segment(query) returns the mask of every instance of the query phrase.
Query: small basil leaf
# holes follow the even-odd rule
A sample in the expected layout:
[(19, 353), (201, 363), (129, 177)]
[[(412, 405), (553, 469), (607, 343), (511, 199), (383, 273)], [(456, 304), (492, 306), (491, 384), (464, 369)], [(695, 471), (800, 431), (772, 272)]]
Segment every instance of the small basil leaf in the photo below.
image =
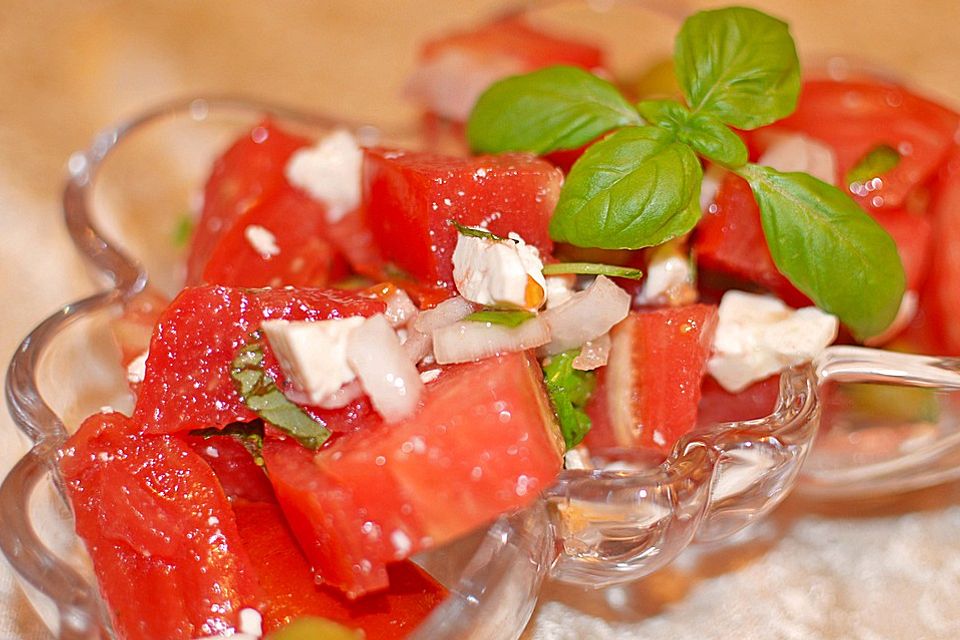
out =
[(313, 419), (298, 406), (284, 396), (262, 366), (263, 356), (262, 346), (257, 340), (242, 347), (235, 356), (231, 368), (231, 376), (245, 404), (262, 419), (296, 439), (304, 446), (311, 449), (316, 449), (330, 437), (331, 433), (325, 425)]
[(610, 277), (617, 277), (629, 279), (641, 279), (644, 273), (639, 269), (597, 263), (579, 262), (569, 262), (567, 263), (554, 263), (545, 265), (542, 271), (544, 275), (560, 275), (567, 274), (590, 275), (602, 275)]
[(481, 322), (505, 326), (511, 328), (517, 327), (535, 316), (533, 312), (522, 310), (506, 310), (484, 309), (472, 313), (465, 317), (466, 321)]
[(684, 126), (691, 114), (685, 107), (675, 100), (646, 100), (637, 104), (637, 110), (647, 123), (672, 131), (677, 131)]
[(634, 249), (655, 245), (688, 232), (700, 218), (698, 199), (702, 173), (700, 162), (688, 146), (678, 141), (669, 131), (653, 126), (624, 128), (590, 147), (571, 169), (560, 195), (559, 201), (550, 223), (550, 235), (556, 240), (580, 246), (613, 249)]
[(554, 66), (523, 75), (507, 78), (494, 84), (483, 93), (475, 105), (468, 122), (467, 135), (471, 147), (475, 152), (496, 153), (510, 151), (528, 151), (542, 155), (558, 149), (576, 149), (614, 129), (641, 122), (638, 114), (613, 85), (579, 68), (570, 66)]
[(891, 324), (898, 312), (905, 288), (904, 270), (895, 244), (890, 235), (842, 191), (805, 173), (781, 173), (767, 167), (749, 164), (738, 171), (750, 184), (760, 208), (763, 231), (776, 266), (798, 289), (807, 295), (821, 308), (839, 317), (857, 338), (862, 339), (879, 334)]
[(578, 445), (589, 431), (591, 427), (591, 421), (584, 409), (594, 389), (596, 375), (592, 372), (578, 371), (573, 368), (573, 362), (580, 350), (575, 349), (551, 357), (544, 365), (544, 379), (547, 392), (556, 415), (568, 450)]
[(691, 146), (695, 151), (710, 160), (730, 168), (742, 167), (748, 160), (748, 149), (740, 137), (718, 119), (706, 114), (697, 114), (689, 118), (682, 129), (678, 131), (679, 139)]
[(899, 164), (901, 156), (897, 150), (887, 144), (882, 144), (870, 149), (845, 175), (846, 185), (862, 184), (891, 170)]
[(451, 219), (449, 222), (456, 228), (459, 234), (464, 236), (485, 239), (493, 241), (501, 241), (505, 239), (485, 229), (466, 226), (462, 225), (456, 221)]
[(786, 23), (753, 9), (734, 7), (697, 13), (686, 20), (677, 37), (674, 52), (677, 76), (692, 111), (713, 115), (725, 123), (743, 129), (750, 129), (769, 124), (790, 114), (795, 109), (801, 83), (797, 53)]

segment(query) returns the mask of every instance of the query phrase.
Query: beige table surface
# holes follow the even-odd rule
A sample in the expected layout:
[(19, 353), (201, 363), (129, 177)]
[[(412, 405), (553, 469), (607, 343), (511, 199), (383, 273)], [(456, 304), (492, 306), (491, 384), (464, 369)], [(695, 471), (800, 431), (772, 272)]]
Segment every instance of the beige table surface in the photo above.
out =
[[(0, 361), (6, 362), (22, 335), (57, 306), (91, 289), (61, 227), (58, 201), (63, 165), (70, 152), (84, 146), (98, 128), (164, 98), (185, 94), (231, 92), (264, 97), (299, 106), (376, 121), (410, 113), (387, 98), (396, 95), (422, 35), (479, 18), (503, 2), (370, 0), (202, 2), (198, 0), (108, 1), (0, 0), (0, 300)], [(770, 523), (770, 541), (696, 559), (690, 553), (677, 565), (630, 588), (605, 595), (559, 592), (536, 613), (528, 638), (771, 638), (946, 639), (960, 636), (960, 490), (950, 487), (890, 504), (822, 509), (792, 499)], [(957, 105), (960, 101), (960, 1), (764, 0), (753, 4), (789, 19), (803, 55), (847, 51), (877, 62)], [(0, 565), (0, 638), (45, 638), (4, 566)], [(5, 473), (23, 447), (4, 410), (0, 419), (0, 473)], [(693, 7), (719, 4), (693, 1)]]

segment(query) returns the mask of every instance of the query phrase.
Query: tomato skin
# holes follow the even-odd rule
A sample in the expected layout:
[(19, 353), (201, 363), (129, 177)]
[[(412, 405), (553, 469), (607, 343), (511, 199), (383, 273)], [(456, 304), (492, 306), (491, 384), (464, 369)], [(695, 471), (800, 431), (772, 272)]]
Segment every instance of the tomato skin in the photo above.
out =
[(637, 448), (667, 453), (681, 436), (696, 426), (698, 405), (701, 398), (701, 386), (716, 329), (718, 313), (715, 305), (695, 304), (690, 306), (634, 311), (611, 331), (612, 343), (609, 364), (600, 374), (601, 381), (588, 406), (588, 415), (599, 417), (586, 438), (588, 447), (606, 448), (612, 445)]
[(698, 426), (708, 427), (725, 422), (736, 422), (757, 419), (770, 415), (775, 408), (779, 394), (779, 374), (755, 383), (738, 393), (731, 393), (722, 388), (710, 375), (704, 377), (698, 411)]
[[(457, 537), (495, 519), (500, 513), (526, 505), (551, 483), (561, 467), (562, 442), (543, 388), (542, 373), (535, 359), (527, 353), (515, 353), (496, 358), (445, 368), (438, 379), (428, 385), (420, 411), (405, 421), (344, 435), (313, 455), (290, 441), (269, 441), (263, 450), (270, 478), (292, 529), (314, 568), (325, 581), (353, 597), (387, 587), (387, 564)], [(468, 410), (464, 410), (464, 398), (470, 398)]]
[(251, 454), (241, 442), (232, 436), (207, 437), (186, 435), (180, 438), (211, 467), (227, 497), (231, 499), (241, 499), (255, 502), (274, 501), (273, 489), (261, 466), (256, 464)]
[(363, 629), (369, 638), (398, 638), (406, 636), (446, 597), (446, 590), (412, 562), (406, 561), (389, 565), (387, 569), (390, 582), (390, 590), (351, 601), (334, 589), (317, 584), (310, 567), (285, 521), (279, 506), (272, 502), (249, 502), (241, 500), (232, 504), (241, 538), (249, 553), (260, 585), (267, 596), (262, 629), (267, 633), (277, 630), (298, 617), (317, 616), (332, 620), (349, 627)]
[(202, 283), (203, 271), (221, 236), (234, 226), (237, 219), (258, 202), (269, 198), (275, 190), (287, 184), (284, 174), (286, 163), (296, 150), (309, 144), (308, 139), (286, 133), (270, 121), (266, 119), (232, 145), (216, 162), (205, 187), (203, 209), (192, 239), (187, 264), (187, 285)]
[(137, 425), (122, 413), (96, 414), (87, 419), (62, 450), (60, 466), (76, 519), (77, 530), (90, 552), (101, 591), (108, 604), (113, 625), (122, 640), (159, 639), (188, 640), (237, 628), (240, 608), (261, 606), (262, 599), (228, 501), (210, 467), (184, 443), (173, 436), (140, 436)]
[(554, 248), (548, 232), (549, 220), (558, 199), (562, 178), (561, 172), (547, 162), (526, 154), (509, 154), (471, 158), (456, 158), (437, 154), (367, 148), (364, 158), (364, 204), (374, 237), (384, 257), (426, 284), (449, 288), (453, 286), (451, 256), (456, 243), (457, 231), (448, 221), (454, 220), (464, 225), (485, 225), (493, 233), (504, 236), (511, 232), (519, 233), (527, 243), (537, 247), (546, 256)]
[[(284, 286), (323, 287), (348, 275), (347, 264), (327, 237), (326, 207), (309, 196), (285, 183), (276, 186), (269, 197), (262, 198), (237, 217), (229, 229), (225, 230), (214, 246), (201, 278), (204, 283), (248, 287)], [(277, 255), (261, 254), (246, 236), (250, 227), (261, 227), (273, 236), (278, 250)]]
[[(153, 335), (145, 376), (136, 402), (134, 417), (147, 433), (170, 433), (208, 427), (221, 428), (233, 422), (249, 422), (257, 417), (246, 406), (236, 391), (230, 373), (231, 363), (237, 351), (264, 319), (319, 320), (357, 315), (369, 316), (384, 310), (383, 302), (335, 290), (311, 289), (243, 289), (220, 286), (203, 286), (185, 288), (163, 313)], [(350, 410), (357, 411), (356, 405), (337, 411), (309, 410), (328, 421), (328, 426), (335, 431), (353, 428)], [(284, 386), (284, 378), (274, 357), (266, 347), (264, 366), (280, 387)]]
[(796, 111), (789, 117), (778, 122), (776, 127), (803, 132), (828, 144), (834, 149), (837, 159), (837, 184), (843, 184), (845, 175), (870, 151), (882, 143), (888, 145), (902, 153), (897, 166), (882, 176), (882, 186), (856, 198), (864, 208), (901, 208), (909, 192), (932, 177), (945, 158), (960, 124), (957, 114), (896, 85), (865, 81), (808, 80), (804, 83)]

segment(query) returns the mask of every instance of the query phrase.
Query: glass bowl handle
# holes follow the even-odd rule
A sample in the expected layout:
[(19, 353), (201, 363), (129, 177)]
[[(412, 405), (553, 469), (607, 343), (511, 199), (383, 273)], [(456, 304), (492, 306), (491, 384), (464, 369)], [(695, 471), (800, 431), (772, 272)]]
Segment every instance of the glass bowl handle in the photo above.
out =
[(825, 349), (815, 364), (818, 379), (821, 385), (827, 382), (882, 383), (953, 391), (960, 390), (960, 358), (908, 354), (854, 346), (836, 346)]

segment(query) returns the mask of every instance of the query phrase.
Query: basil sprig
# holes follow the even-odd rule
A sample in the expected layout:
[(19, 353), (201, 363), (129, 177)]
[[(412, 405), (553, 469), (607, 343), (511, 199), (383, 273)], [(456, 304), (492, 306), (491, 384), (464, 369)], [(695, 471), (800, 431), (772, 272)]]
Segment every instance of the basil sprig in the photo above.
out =
[(260, 342), (256, 339), (239, 349), (232, 362), (230, 375), (238, 392), (247, 406), (262, 419), (294, 438), (304, 446), (310, 449), (316, 449), (330, 437), (331, 433), (325, 425), (313, 419), (298, 406), (285, 397), (262, 366), (264, 355)]
[(476, 152), (529, 151), (541, 154), (562, 149), (576, 149), (597, 139), (571, 168), (549, 227), (553, 239), (585, 247), (636, 249), (660, 244), (690, 232), (701, 218), (699, 199), (702, 171), (699, 156), (746, 177), (761, 208), (763, 232), (779, 270), (823, 309), (838, 316), (861, 339), (877, 334), (892, 322), (904, 291), (903, 267), (891, 237), (839, 189), (799, 174), (782, 174), (748, 163), (747, 148), (732, 128), (751, 129), (773, 123), (795, 110), (801, 82), (796, 48), (785, 23), (753, 9), (734, 7), (697, 13), (685, 21), (675, 42), (674, 65), (685, 102), (651, 99), (627, 109), (625, 100), (605, 81), (573, 67), (554, 67), (497, 82), (480, 97), (468, 123), (468, 139)]
[(595, 387), (596, 377), (594, 372), (580, 371), (573, 368), (573, 363), (580, 350), (576, 349), (552, 356), (543, 365), (545, 386), (553, 408), (556, 415), (568, 450), (578, 445), (584, 438), (591, 428), (591, 421), (584, 409)]

